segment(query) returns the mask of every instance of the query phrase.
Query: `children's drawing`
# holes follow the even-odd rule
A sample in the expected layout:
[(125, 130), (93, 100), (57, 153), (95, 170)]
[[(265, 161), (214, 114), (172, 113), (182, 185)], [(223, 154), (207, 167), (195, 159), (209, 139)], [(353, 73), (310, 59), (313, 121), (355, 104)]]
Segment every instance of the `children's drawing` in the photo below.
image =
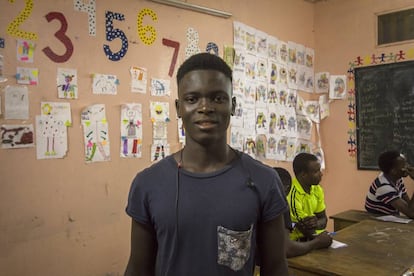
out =
[(95, 74), (93, 76), (93, 93), (96, 94), (101, 94), (116, 95), (117, 93), (117, 86), (119, 83), (119, 81), (115, 75)]
[(35, 85), (39, 84), (38, 83), (38, 70), (39, 69), (35, 68), (17, 67), (16, 79), (18, 84)]
[(315, 92), (318, 93), (328, 93), (329, 91), (329, 79), (330, 77), (329, 72), (317, 72), (319, 73), (315, 73)]
[(27, 125), (2, 125), (0, 128), (0, 136), (1, 148), (6, 149), (22, 148), (29, 147), (34, 147), (34, 135), (33, 124)]
[(139, 103), (130, 103), (128, 104), (123, 104), (121, 107), (121, 148), (120, 157), (132, 157), (137, 158), (142, 156), (142, 105)]
[(66, 155), (67, 149), (67, 128), (64, 124), (64, 118), (59, 116), (49, 115), (37, 115), (36, 118), (36, 145), (37, 159), (49, 159), (62, 158)]
[(165, 80), (152, 78), (151, 81), (151, 95), (154, 96), (169, 96), (170, 94), (170, 82), (169, 80)]
[(4, 56), (2, 55), (0, 55), (0, 83), (8, 81), (7, 80), (7, 78), (5, 78), (4, 73)]
[(319, 105), (319, 101), (305, 101), (305, 110), (306, 114), (313, 122), (318, 123), (320, 122), (319, 111), (320, 110)]
[(170, 154), (170, 147), (166, 140), (157, 140), (159, 141), (154, 141), (154, 144), (151, 145), (151, 162), (155, 162), (160, 160), (164, 158)]
[(41, 114), (44, 115), (53, 115), (58, 116), (63, 119), (64, 123), (64, 125), (68, 127), (72, 126), (71, 113), (70, 103), (62, 102), (41, 102)]
[(75, 69), (70, 69), (58, 68), (57, 75), (57, 80), (58, 98), (73, 99), (77, 99), (78, 97), (77, 75), (77, 70)]
[(145, 68), (139, 67), (135, 67), (135, 66), (130, 68), (131, 82), (131, 92), (136, 93), (140, 93), (144, 94), (146, 93), (147, 85), (147, 69)]
[(309, 140), (311, 137), (312, 125), (312, 121), (306, 116), (297, 114), (296, 119), (297, 117), (297, 125), (298, 137)]
[(256, 136), (256, 158), (260, 160), (262, 160), (266, 158), (266, 154), (267, 148), (266, 150), (267, 144), (267, 138), (265, 134), (260, 134)]
[(22, 40), (18, 39), (17, 42), (16, 55), (17, 53), (17, 60), (23, 62), (33, 63), (34, 56), (35, 44), (34, 42), (27, 40)]
[(83, 110), (81, 114), (81, 121), (83, 128), (84, 139), (85, 159), (86, 163), (105, 161), (110, 161), (110, 149), (109, 136), (108, 125), (105, 113), (105, 104), (96, 104), (88, 107)]
[(167, 139), (167, 124), (166, 122), (158, 121), (154, 121), (153, 124), (153, 139), (156, 140), (162, 139), (165, 140)]
[(320, 119), (322, 120), (327, 117), (329, 116), (330, 112), (328, 96), (325, 94), (326, 95), (322, 95), (319, 97), (320, 115)]
[(344, 99), (346, 95), (347, 88), (346, 87), (346, 76), (344, 75), (330, 75), (330, 79), (329, 94), (330, 99)]
[(8, 120), (12, 119), (19, 120), (24, 120), (29, 119), (29, 107), (28, 88), (25, 86), (7, 86), (5, 89), (5, 119)]
[(311, 141), (302, 139), (298, 139), (297, 141), (296, 148), (296, 154), (303, 153), (303, 152), (307, 153), (311, 153), (312, 152), (313, 144)]
[(231, 127), (230, 138), (230, 146), (240, 151), (243, 151), (243, 143), (244, 131), (242, 127)]
[(181, 143), (184, 147), (185, 143), (185, 129), (183, 125), (182, 118), (178, 118), (177, 120), (178, 132), (178, 137), (179, 143)]
[(158, 121), (162, 122), (166, 122), (170, 121), (169, 116), (169, 103), (167, 102), (150, 102), (150, 113), (151, 119), (153, 122)]

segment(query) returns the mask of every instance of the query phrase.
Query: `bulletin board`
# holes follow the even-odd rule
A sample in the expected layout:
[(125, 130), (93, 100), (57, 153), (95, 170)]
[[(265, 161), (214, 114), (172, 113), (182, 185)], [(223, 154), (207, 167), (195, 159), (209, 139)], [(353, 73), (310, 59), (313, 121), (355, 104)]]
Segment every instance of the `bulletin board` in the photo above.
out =
[(393, 149), (401, 151), (407, 158), (410, 163), (414, 162), (414, 77), (414, 61), (401, 62), (374, 66), (355, 68), (355, 82), (357, 126), (357, 159), (358, 169), (374, 170), (378, 170), (377, 160), (380, 153), (384, 151)]

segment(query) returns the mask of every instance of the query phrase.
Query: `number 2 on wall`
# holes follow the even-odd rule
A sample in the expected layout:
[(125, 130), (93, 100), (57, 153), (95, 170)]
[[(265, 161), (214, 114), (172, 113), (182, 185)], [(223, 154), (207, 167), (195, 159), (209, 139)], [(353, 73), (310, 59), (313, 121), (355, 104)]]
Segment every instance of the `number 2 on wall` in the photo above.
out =
[[(29, 40), (37, 40), (38, 37), (36, 33), (31, 32), (21, 31), (19, 28), (22, 23), (29, 17), (32, 11), (33, 5), (33, 0), (26, 0), (24, 9), (20, 12), (18, 16), (9, 24), (7, 28), (7, 32), (9, 35)], [(10, 3), (14, 3), (14, 0), (9, 0)]]

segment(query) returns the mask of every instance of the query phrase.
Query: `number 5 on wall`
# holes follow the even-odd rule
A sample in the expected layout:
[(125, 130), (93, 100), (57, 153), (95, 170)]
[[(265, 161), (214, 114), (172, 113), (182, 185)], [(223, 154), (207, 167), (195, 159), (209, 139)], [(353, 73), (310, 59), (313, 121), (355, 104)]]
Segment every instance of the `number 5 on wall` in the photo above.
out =
[(125, 34), (122, 30), (113, 28), (113, 19), (117, 20), (122, 21), (125, 19), (123, 14), (111, 12), (112, 11), (106, 11), (106, 39), (107, 41), (111, 41), (117, 38), (121, 38), (122, 44), (121, 48), (118, 52), (114, 53), (112, 51), (108, 45), (104, 44), (103, 47), (105, 53), (108, 58), (113, 61), (117, 61), (123, 58), (125, 55), (128, 49), (128, 40)]

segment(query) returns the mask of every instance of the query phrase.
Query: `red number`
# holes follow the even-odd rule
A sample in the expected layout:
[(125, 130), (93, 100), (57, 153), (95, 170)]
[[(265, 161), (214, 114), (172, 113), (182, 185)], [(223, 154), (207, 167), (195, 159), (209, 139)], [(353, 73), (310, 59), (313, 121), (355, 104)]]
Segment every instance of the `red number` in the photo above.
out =
[(180, 45), (179, 42), (170, 40), (165, 38), (163, 38), (162, 41), (163, 45), (167, 46), (168, 47), (173, 47), (174, 49), (174, 51), (170, 66), (168, 75), (171, 77), (172, 77), (175, 67), (178, 55)]
[(55, 33), (55, 37), (59, 39), (65, 46), (66, 48), (66, 52), (62, 55), (58, 55), (53, 52), (50, 48), (51, 47), (47, 47), (41, 50), (53, 61), (59, 63), (66, 62), (70, 58), (73, 53), (73, 44), (70, 39), (66, 36), (67, 26), (67, 22), (63, 14), (59, 12), (51, 12), (46, 15), (47, 22), (48, 21), (49, 22), (55, 19), (57, 19), (61, 24), (61, 28)]

